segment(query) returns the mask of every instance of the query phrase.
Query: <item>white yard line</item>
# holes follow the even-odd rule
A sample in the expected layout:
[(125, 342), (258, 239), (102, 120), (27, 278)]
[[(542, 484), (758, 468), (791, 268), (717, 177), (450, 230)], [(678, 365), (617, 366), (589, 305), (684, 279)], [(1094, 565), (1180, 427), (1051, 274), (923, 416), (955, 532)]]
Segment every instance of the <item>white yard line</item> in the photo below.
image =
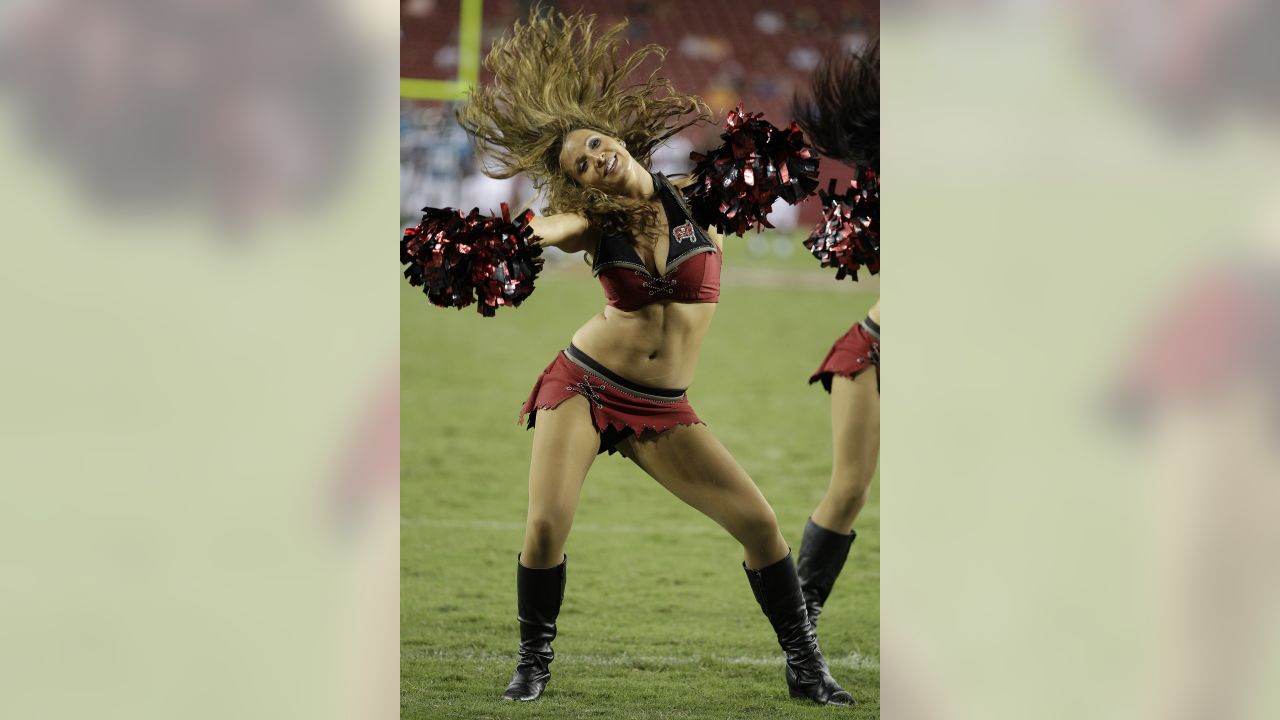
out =
[[(764, 657), (748, 656), (694, 655), (675, 656), (657, 655), (589, 655), (557, 653), (556, 658), (557, 665), (562, 668), (566, 665), (609, 666), (660, 665), (699, 666), (709, 663), (756, 666), (783, 666), (782, 655)], [(452, 661), (504, 662), (513, 660), (516, 654), (457, 650), (403, 648), (402, 654), (409, 657), (417, 656)], [(842, 656), (827, 656), (828, 664), (833, 667), (861, 670), (878, 670), (880, 666), (878, 658), (855, 652)]]

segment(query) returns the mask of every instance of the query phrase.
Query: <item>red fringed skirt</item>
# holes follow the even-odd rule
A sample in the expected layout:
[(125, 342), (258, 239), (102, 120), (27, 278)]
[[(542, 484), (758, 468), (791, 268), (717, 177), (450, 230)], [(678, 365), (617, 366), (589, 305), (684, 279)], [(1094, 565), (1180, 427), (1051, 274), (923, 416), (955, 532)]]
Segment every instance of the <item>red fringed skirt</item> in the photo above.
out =
[(599, 452), (615, 453), (618, 442), (629, 436), (663, 432), (677, 425), (689, 425), (701, 423), (687, 399), (685, 391), (644, 387), (618, 376), (575, 347), (571, 345), (551, 362), (538, 378), (528, 399), (521, 409), (518, 422), (523, 422), (528, 417), (527, 428), (534, 428), (538, 409), (554, 409), (576, 394), (587, 398), (595, 428), (602, 438)]
[(835, 342), (819, 368), (809, 379), (810, 384), (821, 381), (825, 389), (830, 393), (833, 375), (852, 377), (869, 368), (874, 367), (878, 391), (880, 384), (879, 351), (880, 347), (880, 326), (869, 317), (857, 323), (847, 332)]

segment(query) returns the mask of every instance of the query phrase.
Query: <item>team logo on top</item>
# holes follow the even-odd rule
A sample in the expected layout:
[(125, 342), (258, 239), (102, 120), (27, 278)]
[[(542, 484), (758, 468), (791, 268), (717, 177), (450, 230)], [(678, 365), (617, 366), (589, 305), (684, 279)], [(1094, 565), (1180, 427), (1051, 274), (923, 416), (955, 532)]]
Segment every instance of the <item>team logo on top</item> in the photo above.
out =
[(674, 229), (674, 236), (678, 242), (687, 240), (692, 241), (694, 238), (694, 230), (692, 225), (689, 221), (675, 228)]

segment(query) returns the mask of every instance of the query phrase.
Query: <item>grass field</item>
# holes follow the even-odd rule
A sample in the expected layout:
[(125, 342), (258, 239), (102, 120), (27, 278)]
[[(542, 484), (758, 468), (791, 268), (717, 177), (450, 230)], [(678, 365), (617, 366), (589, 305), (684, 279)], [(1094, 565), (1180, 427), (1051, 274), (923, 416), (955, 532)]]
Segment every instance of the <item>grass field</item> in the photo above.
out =
[[(604, 300), (585, 267), (546, 275), (524, 307), (500, 311), (497, 318), (432, 307), (417, 289), (402, 286), (402, 364), (401, 705), (403, 718), (877, 718), (879, 712), (879, 482), (856, 526), (860, 534), (821, 623), (821, 643), (836, 677), (860, 702), (856, 709), (826, 708), (788, 699), (780, 650), (740, 568), (741, 550), (719, 527), (672, 496), (620, 456), (599, 456), (586, 481), (568, 547), (568, 578), (549, 690), (538, 703), (514, 705), (498, 699), (514, 666), (518, 632), (515, 616), (515, 561), (522, 539), (530, 436), (514, 420), (537, 375)], [(821, 289), (778, 289), (736, 283), (735, 269), (761, 265), (738, 261), (731, 238), (720, 307), (699, 361), (699, 377), (688, 393), (695, 409), (757, 482), (777, 513), (788, 541), (796, 548), (805, 519), (825, 489), (830, 464), (829, 397), (804, 382), (834, 340), (865, 313), (875, 297)]]

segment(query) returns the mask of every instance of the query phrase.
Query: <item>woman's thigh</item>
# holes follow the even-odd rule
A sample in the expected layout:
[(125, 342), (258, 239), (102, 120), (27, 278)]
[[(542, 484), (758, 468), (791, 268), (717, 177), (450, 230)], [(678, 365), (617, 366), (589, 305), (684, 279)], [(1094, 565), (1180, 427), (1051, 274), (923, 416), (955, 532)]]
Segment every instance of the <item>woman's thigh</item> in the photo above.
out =
[(586, 475), (596, 456), (599, 446), (599, 437), (594, 427), (586, 399), (579, 396), (567, 400), (554, 409), (541, 409), (537, 412), (529, 477), (528, 533), (540, 536), (526, 539), (526, 550), (530, 546), (529, 540), (536, 540), (552, 558), (538, 558), (555, 564), (559, 562), (559, 554), (571, 526)]
[(833, 456), (833, 483), (847, 484), (849, 490), (856, 492), (864, 491), (871, 481), (878, 458), (880, 435), (880, 398), (874, 369), (869, 369), (852, 378), (841, 376), (833, 376), (831, 391), (831, 413)]
[(722, 526), (741, 542), (755, 541), (762, 532), (776, 534), (776, 520), (769, 504), (746, 472), (706, 425), (680, 425), (657, 435), (628, 438), (618, 446), (622, 452), (669, 491)]

